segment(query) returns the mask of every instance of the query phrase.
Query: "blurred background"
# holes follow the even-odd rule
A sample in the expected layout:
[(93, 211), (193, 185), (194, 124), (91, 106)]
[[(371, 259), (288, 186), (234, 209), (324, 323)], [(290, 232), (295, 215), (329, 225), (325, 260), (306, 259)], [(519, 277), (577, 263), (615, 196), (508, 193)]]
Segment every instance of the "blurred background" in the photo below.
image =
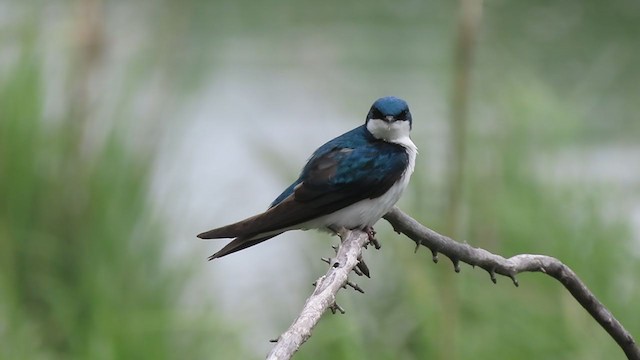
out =
[[(421, 222), (438, 231), (499, 254), (538, 253), (555, 256), (571, 267), (638, 340), (640, 336), (640, 116), (640, 4), (637, 0), (516, 2), (500, 0), (368, 1), (201, 1), (0, 0), (0, 359), (229, 359), (264, 358), (273, 340), (293, 321), (316, 280), (327, 269), (319, 257), (331, 255), (336, 238), (312, 232), (293, 232), (212, 263), (205, 260), (225, 242), (196, 240), (196, 233), (261, 212), (294, 179), (307, 157), (322, 143), (363, 123), (372, 101), (387, 94), (407, 99), (414, 115), (413, 139), (420, 149), (415, 175), (399, 206)], [(625, 357), (615, 343), (557, 282), (540, 274), (521, 274), (519, 289), (502, 277), (495, 286), (484, 271), (464, 265), (457, 275), (446, 258), (433, 265), (429, 251), (413, 252), (414, 244), (381, 221), (376, 228), (384, 248), (365, 252), (373, 279), (355, 279), (367, 294), (343, 290), (337, 299), (347, 315), (325, 316), (296, 359), (596, 359)]]

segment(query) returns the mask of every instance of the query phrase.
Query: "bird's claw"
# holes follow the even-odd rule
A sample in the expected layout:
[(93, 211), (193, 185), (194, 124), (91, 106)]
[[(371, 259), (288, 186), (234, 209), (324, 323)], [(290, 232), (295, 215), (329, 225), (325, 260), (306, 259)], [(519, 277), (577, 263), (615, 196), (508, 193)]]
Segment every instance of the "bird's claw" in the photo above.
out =
[(381, 247), (381, 245), (380, 243), (375, 237), (376, 233), (373, 227), (367, 226), (364, 230), (367, 234), (369, 243), (372, 244), (378, 251)]

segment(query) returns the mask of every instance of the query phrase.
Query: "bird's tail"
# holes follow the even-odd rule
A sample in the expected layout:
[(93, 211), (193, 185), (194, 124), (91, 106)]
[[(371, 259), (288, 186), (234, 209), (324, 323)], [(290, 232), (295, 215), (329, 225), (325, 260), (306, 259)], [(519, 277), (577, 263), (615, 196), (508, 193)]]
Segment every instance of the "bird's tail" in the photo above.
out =
[(248, 226), (253, 218), (249, 218), (235, 223), (218, 228), (203, 232), (197, 235), (198, 238), (203, 239), (209, 239), (232, 238), (246, 236), (250, 235), (249, 232)]
[(288, 230), (294, 229), (301, 223), (308, 220), (309, 214), (299, 211), (297, 204), (295, 202), (286, 200), (270, 208), (265, 212), (235, 223), (201, 233), (197, 237), (203, 239), (232, 238), (235, 239), (209, 258), (210, 260), (221, 257), (257, 244), (276, 236)]
[(297, 209), (285, 206), (277, 206), (271, 208), (267, 211), (229, 225), (214, 229), (198, 234), (197, 237), (203, 239), (234, 238), (252, 238), (270, 235), (276, 232), (281, 233), (279, 230), (292, 226), (301, 221), (291, 214)]
[(258, 244), (282, 233), (274, 234), (254, 239), (245, 237), (238, 237), (229, 243), (220, 250), (209, 257), (208, 260), (213, 260), (244, 249)]
[(207, 231), (197, 235), (198, 238), (205, 239), (236, 238), (207, 259), (212, 260), (230, 254), (258, 244), (280, 234), (285, 231), (274, 230), (268, 231), (269, 227), (263, 225), (262, 218), (264, 218), (264, 213), (247, 219), (225, 226)]

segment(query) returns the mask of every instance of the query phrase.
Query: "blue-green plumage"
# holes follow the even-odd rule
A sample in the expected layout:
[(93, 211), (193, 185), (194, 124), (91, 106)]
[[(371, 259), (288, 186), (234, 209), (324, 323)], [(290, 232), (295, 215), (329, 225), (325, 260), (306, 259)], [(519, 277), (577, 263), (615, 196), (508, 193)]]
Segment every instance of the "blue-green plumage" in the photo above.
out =
[[(368, 197), (373, 198), (383, 194), (402, 175), (409, 161), (407, 153), (402, 146), (374, 138), (366, 129), (366, 124), (352, 130), (328, 142), (315, 151), (302, 171), (298, 179), (271, 203), (271, 207), (276, 205), (289, 196), (294, 193), (294, 188), (304, 182), (306, 186), (297, 198), (302, 202), (311, 200), (322, 196), (326, 197), (323, 202), (329, 205), (334, 201), (342, 203), (346, 201), (357, 201)], [(332, 210), (330, 205), (327, 210)]]

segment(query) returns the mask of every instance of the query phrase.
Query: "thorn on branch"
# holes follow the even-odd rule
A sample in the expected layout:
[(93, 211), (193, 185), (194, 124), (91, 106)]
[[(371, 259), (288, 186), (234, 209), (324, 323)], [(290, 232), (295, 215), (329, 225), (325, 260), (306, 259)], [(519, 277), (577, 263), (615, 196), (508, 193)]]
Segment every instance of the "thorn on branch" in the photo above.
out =
[(355, 273), (357, 274), (355, 275), (361, 276), (365, 275), (356, 267), (353, 269), (354, 274)]
[(510, 272), (508, 276), (511, 278), (511, 279), (515, 287), (519, 287), (519, 283), (517, 279), (516, 278), (515, 274), (511, 273)]
[(354, 270), (357, 269), (363, 274), (367, 277), (370, 278), (370, 272), (368, 267), (362, 258), (358, 258), (359, 261)]
[(431, 250), (432, 254), (432, 261), (437, 264), (439, 260), (438, 257), (438, 252), (435, 250)]
[(331, 264), (331, 259), (329, 258), (322, 257), (321, 260), (322, 261), (328, 264)]
[(336, 312), (340, 312), (341, 314), (345, 314), (346, 312), (344, 309), (335, 302), (333, 304), (329, 306), (330, 311), (331, 309), (332, 314), (336, 314)]
[(452, 264), (453, 262), (454, 270), (456, 273), (460, 273), (460, 269), (459, 260), (456, 258), (451, 258)]
[(277, 343), (279, 341), (279, 337), (275, 339), (270, 339), (269, 342), (272, 343)]
[(350, 281), (347, 281), (345, 285), (347, 285), (354, 289), (354, 290), (364, 294), (365, 293), (363, 289), (357, 284)]
[(487, 270), (490, 276), (491, 280), (494, 284), (497, 284), (497, 280), (494, 268), (489, 268), (491, 269)]

